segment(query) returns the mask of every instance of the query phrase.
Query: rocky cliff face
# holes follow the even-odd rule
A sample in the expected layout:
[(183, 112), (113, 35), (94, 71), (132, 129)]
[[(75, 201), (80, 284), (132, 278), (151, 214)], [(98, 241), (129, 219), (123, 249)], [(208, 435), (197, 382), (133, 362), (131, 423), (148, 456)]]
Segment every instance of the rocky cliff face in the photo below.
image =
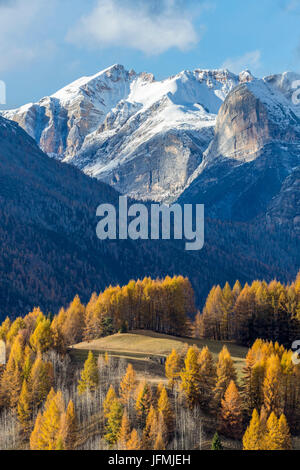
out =
[(220, 110), (217, 120), (214, 139), (210, 149), (210, 154), (235, 159), (239, 161), (250, 161), (257, 158), (257, 154), (267, 143), (274, 142), (299, 143), (300, 135), (300, 106), (294, 106), (292, 101), (278, 88), (272, 84), (272, 79), (268, 78), (264, 80), (257, 80), (236, 87), (228, 96)]
[[(215, 217), (232, 220), (250, 220), (260, 217), (265, 220), (268, 212), (268, 223), (281, 221), (278, 215), (280, 203), (287, 200), (289, 184), (294, 185), (294, 180), (290, 177), (300, 164), (300, 107), (294, 104), (291, 98), (293, 91), (292, 84), (295, 77), (293, 74), (284, 74), (239, 85), (227, 96), (218, 114), (214, 138), (204, 155), (203, 160), (190, 179), (189, 185), (181, 197), (181, 202), (201, 201), (206, 204), (208, 213)], [(293, 203), (293, 211), (287, 210), (281, 220), (292, 216), (297, 227), (297, 205)]]

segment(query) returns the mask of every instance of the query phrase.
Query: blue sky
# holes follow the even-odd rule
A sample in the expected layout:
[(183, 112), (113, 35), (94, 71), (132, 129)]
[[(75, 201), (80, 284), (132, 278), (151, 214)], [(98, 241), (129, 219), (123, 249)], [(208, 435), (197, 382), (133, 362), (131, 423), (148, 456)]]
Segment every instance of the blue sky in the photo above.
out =
[(300, 0), (253, 0), (245, 3), (240, 0), (26, 0), (0, 0), (0, 80), (7, 82), (7, 108), (15, 107), (52, 93), (80, 76), (93, 74), (115, 63), (120, 63), (130, 70), (153, 72), (158, 80), (185, 69), (226, 67), (236, 73), (248, 67), (256, 77), (291, 70), (300, 72)]

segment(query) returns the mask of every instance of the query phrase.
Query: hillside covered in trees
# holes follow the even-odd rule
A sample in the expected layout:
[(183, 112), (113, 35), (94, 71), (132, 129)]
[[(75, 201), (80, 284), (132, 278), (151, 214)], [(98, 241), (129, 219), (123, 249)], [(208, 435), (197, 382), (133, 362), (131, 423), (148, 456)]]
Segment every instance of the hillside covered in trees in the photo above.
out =
[[(276, 341), (257, 339), (253, 341), (241, 369), (237, 369), (227, 347), (223, 348), (216, 359), (209, 349), (186, 344), (180, 351), (174, 349), (166, 359), (165, 365), (158, 366), (160, 378), (137, 374), (129, 359), (100, 354), (96, 356), (90, 351), (84, 365), (73, 360), (69, 346), (79, 341), (108, 336), (117, 331), (125, 331), (137, 328), (151, 329), (174, 335), (188, 335), (193, 331), (196, 336), (199, 330), (199, 316), (193, 326), (189, 317), (195, 310), (193, 290), (188, 279), (180, 276), (161, 280), (146, 278), (142, 281), (132, 281), (124, 287), (110, 287), (98, 295), (94, 294), (86, 306), (76, 297), (67, 309), (62, 309), (52, 318), (45, 316), (39, 308), (11, 322), (8, 317), (1, 325), (0, 338), (5, 341), (7, 350), (7, 364), (0, 370), (0, 449), (60, 450), (75, 449), (120, 449), (129, 450), (156, 449), (208, 449), (283, 450), (292, 449), (300, 432), (300, 367), (292, 362), (292, 352)], [(282, 290), (294, 292), (296, 303), (299, 307), (299, 278), (290, 286), (282, 286)], [(238, 282), (232, 291), (227, 286), (222, 292), (223, 300), (229, 291), (241, 295), (243, 291)], [(272, 283), (265, 287), (271, 294), (279, 283)], [(208, 298), (203, 317), (207, 316)]]
[(37, 304), (46, 313), (56, 313), (61, 306), (66, 307), (77, 293), (85, 304), (93, 291), (99, 292), (110, 285), (125, 284), (134, 279), (150, 276), (154, 278), (181, 274), (189, 278), (195, 291), (196, 305), (201, 308), (212, 285), (228, 281), (232, 283), (237, 279), (244, 283), (260, 277), (270, 281), (275, 275), (283, 282), (291, 281), (299, 265), (299, 243), (293, 234), (275, 228), (271, 229), (260, 222), (236, 223), (205, 218), (205, 247), (198, 253), (185, 252), (182, 241), (155, 240), (145, 241), (138, 240), (100, 241), (96, 236), (97, 217), (96, 209), (100, 203), (111, 203), (117, 207), (119, 194), (109, 186), (86, 176), (73, 167), (51, 159), (40, 150), (35, 141), (15, 123), (0, 117), (0, 321), (8, 315), (12, 318), (29, 313)]

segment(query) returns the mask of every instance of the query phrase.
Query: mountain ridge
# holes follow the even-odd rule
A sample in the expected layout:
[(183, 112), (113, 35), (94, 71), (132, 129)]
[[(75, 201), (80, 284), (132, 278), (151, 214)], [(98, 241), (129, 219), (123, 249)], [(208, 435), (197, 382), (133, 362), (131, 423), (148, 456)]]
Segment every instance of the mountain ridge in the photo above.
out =
[[(293, 279), (297, 272), (297, 245), (290, 235), (278, 233), (277, 228), (267, 229), (264, 224), (255, 225), (205, 218), (205, 244), (202, 250), (194, 253), (185, 251), (182, 241), (154, 240), (145, 241), (137, 240), (100, 241), (96, 236), (97, 217), (96, 209), (100, 203), (111, 203), (118, 208), (119, 193), (107, 185), (85, 175), (75, 167), (50, 158), (40, 150), (35, 141), (16, 123), (0, 117), (0, 318), (6, 315), (25, 315), (38, 304), (44, 312), (56, 313), (62, 305), (66, 306), (78, 293), (83, 302), (87, 302), (93, 291), (99, 292), (110, 285), (126, 284), (132, 279), (142, 278), (146, 276), (159, 277), (178, 275), (188, 276), (195, 290), (197, 305), (201, 307), (212, 285), (229, 281), (232, 285), (238, 278), (242, 283), (261, 277), (269, 281), (275, 276), (284, 281)], [(276, 216), (276, 204), (272, 210)], [(281, 197), (286, 198), (286, 190)]]
[[(3, 116), (16, 121), (32, 136), (47, 154), (77, 166), (90, 176), (94, 176), (113, 186), (119, 191), (135, 198), (141, 199), (164, 200), (178, 196), (186, 185), (188, 179), (201, 162), (202, 154), (212, 139), (217, 113), (228, 92), (238, 84), (253, 79), (248, 71), (238, 77), (226, 70), (207, 70), (183, 71), (178, 74), (157, 82), (152, 74), (129, 72), (119, 65), (114, 65), (92, 76), (79, 79), (50, 96), (42, 99), (38, 103), (26, 105), (16, 110), (2, 112)], [(172, 175), (175, 168), (176, 178)]]

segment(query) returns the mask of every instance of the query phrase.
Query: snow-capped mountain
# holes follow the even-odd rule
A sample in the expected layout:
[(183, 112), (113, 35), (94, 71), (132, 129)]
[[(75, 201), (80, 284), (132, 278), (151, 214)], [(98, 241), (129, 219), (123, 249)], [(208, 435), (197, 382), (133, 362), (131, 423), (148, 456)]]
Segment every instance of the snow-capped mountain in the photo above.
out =
[[(67, 305), (78, 293), (83, 303), (87, 302), (93, 291), (98, 292), (110, 285), (127, 284), (129, 280), (150, 276), (154, 278), (177, 274), (189, 277), (195, 289), (198, 303), (201, 307), (212, 285), (229, 281), (232, 286), (238, 278), (244, 283), (259, 278), (270, 280), (275, 276), (286, 281), (295, 277), (299, 268), (299, 241), (293, 240), (289, 233), (271, 229), (262, 223), (251, 222), (244, 224), (212, 219), (205, 221), (205, 247), (198, 252), (186, 251), (181, 240), (99, 240), (96, 235), (97, 220), (95, 216), (97, 207), (101, 202), (110, 203), (117, 207), (119, 195), (113, 188), (95, 179), (89, 178), (72, 165), (63, 164), (43, 153), (34, 141), (19, 125), (0, 117), (0, 322), (8, 315), (23, 315), (31, 311), (35, 305), (40, 305), (43, 311), (57, 312), (61, 305)], [(269, 211), (268, 215), (272, 220), (283, 217), (282, 207), (286, 207), (285, 216), (288, 220), (296, 215), (299, 207), (299, 171), (282, 189)], [(291, 187), (295, 196), (291, 198)]]
[(182, 192), (191, 176), (201, 163), (203, 153), (213, 138), (217, 114), (225, 98), (239, 83), (251, 81), (252, 77), (248, 71), (237, 76), (225, 70), (206, 70), (184, 71), (163, 81), (156, 81), (153, 75), (144, 73), (137, 74), (133, 71), (126, 71), (122, 65), (115, 65), (91, 77), (84, 77), (67, 86), (53, 95), (42, 99), (37, 103), (32, 103), (15, 110), (3, 112), (4, 117), (17, 121), (24, 130), (37, 141), (43, 151), (53, 157), (76, 165), (86, 173), (112, 185), (121, 192), (138, 198), (161, 200), (174, 199)]
[[(180, 200), (186, 202), (204, 202), (210, 214), (222, 219), (248, 220), (261, 215), (270, 222), (277, 206), (274, 220), (279, 221), (278, 201), (287, 201), (286, 197), (278, 197), (284, 183), (284, 194), (287, 194), (287, 183), (292, 180), (294, 191), (298, 180), (290, 176), (300, 166), (300, 105), (292, 99), (299, 76), (292, 73), (285, 73), (260, 79), (254, 78), (248, 70), (237, 76), (226, 70), (203, 70), (185, 71), (161, 81), (156, 81), (153, 75), (126, 70), (120, 65), (115, 65), (91, 77), (83, 77), (49, 97), (15, 110), (3, 112), (4, 117), (18, 122), (48, 155), (77, 166), (87, 174), (108, 183), (119, 191), (138, 199), (150, 199), (160, 201)], [(299, 214), (293, 211), (294, 227), (299, 227)]]

